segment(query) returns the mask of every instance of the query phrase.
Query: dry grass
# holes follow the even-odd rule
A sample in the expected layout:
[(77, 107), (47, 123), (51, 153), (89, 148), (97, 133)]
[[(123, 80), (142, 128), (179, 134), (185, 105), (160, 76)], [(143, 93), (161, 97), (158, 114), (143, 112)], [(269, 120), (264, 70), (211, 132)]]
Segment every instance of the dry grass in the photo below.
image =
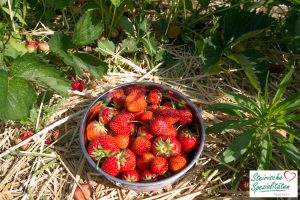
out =
[[(206, 74), (200, 67), (198, 56), (190, 55), (183, 45), (177, 47), (168, 47), (168, 51), (178, 60), (177, 64), (170, 68), (164, 69), (157, 66), (152, 68), (148, 66), (142, 68), (137, 64), (118, 55), (114, 55), (109, 62), (113, 64), (116, 59), (126, 64), (121, 66), (116, 66), (100, 81), (89, 81), (87, 90), (83, 92), (72, 92), (69, 98), (63, 101), (52, 111), (50, 116), (41, 117), (41, 129), (35, 136), (18, 144), (14, 144), (14, 139), (26, 127), (10, 122), (0, 124), (0, 172), (0, 199), (72, 199), (75, 189), (79, 183), (89, 183), (94, 189), (94, 199), (160, 199), (164, 200), (171, 199), (208, 199), (220, 197), (220, 199), (233, 199), (240, 198), (244, 199), (248, 198), (248, 193), (230, 189), (230, 184), (232, 180), (227, 178), (229, 173), (239, 170), (227, 165), (227, 171), (221, 173), (217, 170), (221, 162), (216, 158), (232, 140), (234, 133), (210, 135), (206, 136), (204, 151), (197, 163), (181, 180), (174, 184), (155, 192), (139, 193), (117, 187), (108, 181), (89, 166), (80, 150), (78, 134), (81, 117), (84, 110), (94, 98), (106, 90), (121, 83), (137, 81), (147, 81), (156, 82), (171, 86), (187, 95), (200, 109), (207, 126), (215, 122), (222, 120), (223, 116), (213, 115), (205, 110), (207, 103), (226, 100), (218, 92), (218, 87), (230, 89), (241, 93), (246, 90), (250, 92), (247, 80), (242, 76), (240, 70), (228, 69), (217, 75)], [(46, 145), (45, 140), (49, 137), (48, 130), (59, 129), (62, 134), (59, 140), (50, 145)], [(28, 142), (31, 146), (26, 150), (18, 148)], [(53, 104), (57, 101), (61, 97), (54, 97)]]

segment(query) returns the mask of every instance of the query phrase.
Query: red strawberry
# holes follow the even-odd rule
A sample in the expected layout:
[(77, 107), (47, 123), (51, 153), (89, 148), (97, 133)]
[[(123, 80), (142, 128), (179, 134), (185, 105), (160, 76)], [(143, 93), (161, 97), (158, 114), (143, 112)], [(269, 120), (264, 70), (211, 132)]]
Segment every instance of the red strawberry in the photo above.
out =
[(95, 119), (94, 118), (99, 115), (100, 110), (103, 105), (103, 102), (100, 101), (100, 102), (95, 103), (91, 108), (89, 112), (89, 118), (88, 116), (89, 120)]
[(122, 172), (130, 170), (134, 170), (136, 165), (136, 157), (134, 153), (129, 149), (125, 150), (124, 150), (117, 154), (116, 156), (118, 159), (120, 163), (120, 172)]
[(177, 138), (180, 142), (181, 143), (182, 151), (188, 153), (196, 147), (199, 141), (199, 139), (198, 135), (195, 134), (188, 130), (180, 130), (178, 133)]
[(112, 91), (111, 95), (113, 103), (119, 108), (120, 108), (124, 107), (126, 96), (123, 89), (117, 89), (113, 91)]
[(131, 85), (133, 86), (129, 86), (125, 88), (125, 92), (127, 95), (133, 91), (137, 90), (143, 93), (144, 95), (147, 91), (147, 90), (145, 86), (139, 85)]
[(77, 200), (87, 200), (86, 196), (87, 198), (87, 196), (91, 198), (92, 198), (92, 195), (93, 191), (90, 185), (88, 184), (83, 184), (81, 185), (82, 189), (78, 186), (76, 188), (74, 195), (74, 199)]
[(144, 137), (151, 141), (152, 140), (154, 136), (152, 135), (148, 126), (143, 126), (139, 127), (137, 134), (138, 137)]
[(37, 51), (38, 47), (38, 42), (34, 41), (26, 41), (25, 46), (26, 46), (29, 53), (31, 53)]
[(71, 86), (72, 90), (76, 90), (82, 92), (85, 88), (85, 82), (82, 80), (77, 80), (79, 81), (75, 81), (71, 83)]
[(134, 141), (132, 145), (132, 151), (137, 155), (142, 155), (147, 152), (150, 152), (151, 146), (151, 142), (147, 139), (143, 137), (137, 137)]
[(125, 100), (125, 106), (129, 112), (139, 112), (145, 110), (147, 106), (146, 97), (144, 93), (143, 93), (139, 90), (132, 90), (128, 95)]
[(107, 134), (107, 130), (104, 125), (103, 123), (95, 121), (93, 121), (89, 123), (86, 129), (86, 134), (88, 141), (91, 141), (95, 139), (100, 136), (106, 135)]
[(170, 109), (174, 108), (173, 104), (169, 101), (166, 102), (161, 105), (168, 108), (172, 108)]
[(151, 172), (152, 172), (158, 175), (163, 175), (168, 169), (168, 162), (165, 158), (161, 157), (155, 157), (150, 164), (150, 168)]
[(280, 64), (278, 63), (272, 63), (270, 67), (270, 71), (273, 73), (277, 73), (278, 74), (282, 73), (282, 68)]
[(113, 118), (110, 123), (109, 125), (110, 129), (118, 135), (130, 135), (134, 132), (135, 126), (135, 124), (131, 123), (129, 119), (129, 114), (125, 113), (125, 114), (120, 113), (120, 114)]
[(35, 134), (34, 131), (28, 131), (26, 130), (25, 132), (24, 130), (20, 136), (21, 140), (23, 141), (29, 138)]
[(152, 149), (151, 147), (152, 153), (156, 156), (160, 156), (167, 157), (174, 156), (180, 154), (181, 150), (181, 145), (179, 141), (175, 138), (173, 138), (166, 136), (160, 136), (156, 138), (155, 138), (152, 144)]
[(148, 95), (147, 98), (148, 102), (153, 105), (158, 105), (161, 101), (162, 96), (161, 92), (157, 89), (153, 89), (155, 90), (151, 90)]
[(48, 146), (49, 145), (58, 140), (60, 134), (59, 130), (53, 130), (48, 132), (48, 137), (45, 142)]
[(180, 115), (180, 119), (178, 121), (179, 124), (183, 125), (188, 124), (192, 122), (193, 118), (192, 112), (187, 108), (183, 108), (183, 109), (178, 110)]
[(120, 112), (120, 116), (121, 115), (127, 119), (130, 120), (134, 120), (135, 119), (135, 115), (132, 113), (124, 109)]
[(135, 170), (128, 170), (130, 171), (126, 171), (122, 174), (121, 179), (124, 180), (125, 180), (129, 182), (139, 182), (139, 173)]
[(159, 109), (155, 110), (155, 113), (161, 116), (170, 124), (175, 124), (180, 118), (180, 114), (178, 110), (172, 109), (166, 108), (168, 109), (164, 109), (160, 110)]
[(120, 163), (118, 159), (114, 156), (113, 156), (106, 158), (102, 164), (101, 165), (101, 169), (108, 174), (112, 176), (117, 176), (120, 171)]
[(243, 191), (249, 191), (249, 187), (250, 183), (249, 185), (249, 179), (248, 178), (244, 178), (240, 183), (239, 185), (239, 189)]
[(135, 120), (146, 123), (149, 123), (153, 118), (153, 112), (151, 111), (147, 111), (143, 112), (144, 111), (137, 113), (135, 116)]
[(170, 157), (169, 162), (169, 168), (173, 173), (177, 173), (179, 172), (187, 166), (188, 160), (186, 155), (185, 154), (181, 154), (179, 155), (175, 155), (177, 156)]
[(130, 136), (128, 135), (115, 135), (114, 137), (119, 148), (122, 149), (126, 149), (129, 145), (130, 140)]
[(151, 121), (149, 126), (151, 133), (155, 136), (163, 135), (172, 137), (176, 137), (177, 133), (177, 132), (176, 128), (172, 125), (171, 125), (162, 117), (156, 117), (158, 118), (153, 118), (155, 119)]
[(109, 107), (104, 107), (100, 110), (99, 115), (99, 121), (103, 123), (105, 126), (109, 124), (112, 118), (118, 114), (118, 111), (116, 109)]
[(143, 181), (155, 181), (157, 177), (157, 175), (149, 170), (146, 170), (142, 172), (140, 176), (140, 180)]
[(147, 170), (151, 162), (155, 156), (151, 153), (149, 152), (144, 153), (143, 155), (139, 156), (137, 156), (136, 164), (138, 169), (142, 171), (146, 170), (146, 168)]
[(87, 150), (90, 157), (95, 160), (98, 161), (105, 157), (108, 157), (117, 153), (119, 149), (119, 148), (115, 140), (112, 136), (108, 135), (104, 136), (101, 136), (92, 141), (88, 144)]
[(146, 110), (148, 111), (152, 111), (152, 112), (158, 108), (158, 105), (151, 105), (147, 106)]

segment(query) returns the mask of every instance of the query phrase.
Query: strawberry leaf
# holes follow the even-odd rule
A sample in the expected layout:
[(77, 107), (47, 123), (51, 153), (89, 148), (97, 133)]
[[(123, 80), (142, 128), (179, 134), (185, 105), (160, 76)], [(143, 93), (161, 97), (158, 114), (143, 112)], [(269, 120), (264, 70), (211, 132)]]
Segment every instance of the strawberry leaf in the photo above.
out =
[(0, 109), (0, 120), (14, 120), (18, 121), (25, 120), (29, 113), (33, 103), (36, 99), (36, 93), (33, 85), (29, 82), (21, 78), (16, 78), (8, 79), (8, 75), (6, 71), (0, 69), (0, 100), (1, 104)]

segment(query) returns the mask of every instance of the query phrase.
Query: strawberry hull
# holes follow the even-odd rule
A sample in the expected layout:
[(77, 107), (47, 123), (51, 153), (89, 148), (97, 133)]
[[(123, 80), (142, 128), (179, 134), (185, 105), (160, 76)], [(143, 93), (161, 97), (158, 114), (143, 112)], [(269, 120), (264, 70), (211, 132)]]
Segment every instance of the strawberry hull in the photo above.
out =
[[(80, 143), (82, 151), (88, 162), (95, 170), (104, 176), (110, 181), (116, 185), (127, 189), (131, 189), (137, 191), (152, 191), (159, 190), (169, 185), (170, 185), (184, 177), (184, 174), (188, 172), (194, 165), (199, 158), (203, 149), (204, 145), (205, 137), (205, 128), (203, 120), (200, 112), (195, 104), (191, 102), (191, 100), (180, 92), (167, 86), (155, 83), (147, 82), (142, 82), (138, 83), (129, 83), (120, 85), (113, 88), (107, 91), (96, 98), (90, 105), (84, 114), (81, 122), (80, 129)], [(168, 101), (172, 103), (179, 108), (187, 108), (191, 111), (193, 116), (192, 123), (187, 125), (186, 126), (199, 136), (199, 141), (195, 149), (190, 152), (188, 156), (188, 163), (186, 167), (179, 172), (172, 175), (166, 178), (162, 176), (158, 176), (158, 180), (151, 182), (129, 182), (121, 179), (120, 173), (117, 177), (111, 176), (103, 171), (100, 167), (97, 167), (97, 162), (92, 159), (87, 152), (87, 148), (88, 142), (86, 134), (86, 128), (90, 121), (89, 118), (92, 107), (100, 101), (104, 102), (104, 105), (110, 106), (113, 101), (111, 95), (116, 90), (124, 89), (123, 90), (128, 92), (128, 88), (132, 88), (132, 86), (136, 86), (146, 88), (147, 91), (157, 89), (161, 92), (163, 96), (160, 105)]]

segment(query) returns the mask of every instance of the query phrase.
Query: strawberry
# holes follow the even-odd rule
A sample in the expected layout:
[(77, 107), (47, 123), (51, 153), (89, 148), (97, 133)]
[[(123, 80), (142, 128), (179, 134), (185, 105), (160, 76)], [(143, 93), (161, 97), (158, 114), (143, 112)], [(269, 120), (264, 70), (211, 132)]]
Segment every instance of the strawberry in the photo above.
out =
[(48, 52), (50, 50), (49, 45), (47, 42), (42, 42), (44, 43), (39, 43), (38, 46), (39, 51), (47, 53), (45, 52)]
[(147, 98), (148, 102), (153, 105), (157, 105), (161, 102), (162, 96), (161, 92), (157, 89), (153, 89), (155, 90), (151, 90), (148, 95)]
[(60, 135), (60, 134), (59, 130), (53, 130), (48, 132), (48, 137), (45, 142), (48, 146), (49, 145), (58, 140), (58, 139)]
[(93, 121), (89, 123), (86, 129), (86, 134), (88, 141), (91, 141), (95, 139), (100, 136), (106, 135), (107, 134), (107, 130), (104, 125), (103, 123), (95, 121)]
[(166, 102), (161, 105), (168, 108), (172, 108), (170, 109), (174, 108), (173, 104), (169, 101)]
[(150, 168), (151, 172), (152, 172), (158, 175), (163, 175), (168, 169), (168, 160), (167, 162), (166, 158), (160, 157), (155, 157), (150, 164)]
[(78, 80), (73, 82), (72, 81), (71, 86), (72, 90), (76, 90), (82, 92), (85, 88), (85, 82), (82, 80)]
[(99, 101), (100, 102), (96, 102), (91, 108), (89, 112), (89, 118), (88, 116), (89, 120), (95, 119), (94, 118), (99, 115), (100, 110), (103, 105), (103, 102)]
[(161, 156), (166, 157), (175, 156), (181, 153), (181, 145), (179, 141), (175, 138), (173, 138), (166, 136), (160, 136), (156, 138), (155, 138), (152, 144), (152, 149), (151, 147), (152, 153), (156, 156)]
[(272, 63), (270, 67), (270, 72), (273, 73), (277, 73), (278, 74), (282, 73), (283, 70), (282, 69), (281, 65), (278, 63)]
[(126, 96), (123, 89), (117, 89), (113, 91), (112, 90), (111, 97), (114, 105), (118, 107), (116, 108), (120, 108), (124, 107)]
[(180, 130), (178, 133), (177, 138), (180, 142), (181, 143), (182, 151), (188, 153), (196, 147), (199, 141), (199, 139), (198, 135), (195, 134), (188, 130)]
[(38, 42), (34, 41), (26, 41), (25, 46), (26, 46), (29, 53), (36, 52), (38, 48)]
[(158, 108), (158, 105), (151, 105), (147, 106), (146, 110), (148, 111), (152, 111), (152, 112)]
[(21, 140), (23, 141), (29, 138), (35, 134), (34, 131), (30, 131), (32, 130), (28, 131), (26, 130), (25, 132), (24, 130), (20, 136)]
[(101, 169), (108, 174), (112, 176), (117, 176), (120, 171), (120, 163), (116, 156), (112, 156), (107, 158), (106, 158), (102, 164), (101, 165)]
[(144, 111), (137, 113), (135, 116), (135, 120), (138, 121), (146, 123), (149, 123), (153, 118), (153, 112), (151, 111), (147, 111), (143, 112)]
[(174, 124), (180, 119), (180, 115), (179, 111), (175, 109), (171, 109), (167, 108), (168, 109), (157, 109), (156, 108), (155, 113), (161, 116), (170, 124)]
[(239, 189), (243, 191), (249, 191), (249, 179), (248, 178), (244, 178), (239, 184)]
[(120, 149), (126, 149), (129, 145), (130, 140), (130, 136), (128, 135), (115, 135), (114, 137), (117, 144)]
[(123, 172), (122, 177), (121, 175), (121, 179), (129, 182), (139, 182), (139, 173), (135, 170), (131, 170)]
[(138, 169), (142, 171), (146, 170), (146, 168), (147, 170), (151, 162), (155, 156), (151, 153), (149, 152), (144, 153), (143, 155), (139, 156), (137, 156), (136, 163)]
[(187, 166), (188, 160), (186, 155), (185, 154), (181, 154), (179, 155), (175, 155), (177, 156), (170, 157), (169, 162), (169, 168), (173, 173), (177, 173), (179, 172)]
[(87, 200), (86, 196), (87, 197), (93, 198), (92, 197), (92, 195), (93, 191), (90, 185), (88, 184), (82, 184), (80, 189), (79, 185), (78, 187), (77, 185), (74, 195), (74, 199), (77, 200)]
[(115, 140), (112, 136), (108, 135), (104, 135), (106, 136), (101, 136), (92, 141), (88, 144), (87, 150), (90, 157), (95, 160), (98, 161), (105, 157), (108, 157), (117, 153), (119, 149), (119, 148)]
[(137, 90), (143, 93), (144, 95), (147, 91), (147, 90), (145, 86), (141, 85), (131, 85), (133, 86), (129, 86), (125, 88), (125, 91), (126, 95), (127, 95), (133, 91), (136, 91)]
[(130, 170), (134, 170), (136, 166), (136, 157), (134, 153), (129, 149), (125, 150), (124, 150), (117, 154), (116, 156), (118, 159), (120, 163), (120, 172), (122, 172)]
[(111, 121), (109, 125), (110, 129), (118, 135), (130, 135), (134, 132), (135, 128), (135, 124), (131, 123), (129, 119), (130, 119), (130, 115), (128, 113), (122, 112), (120, 114), (114, 117)]
[(142, 172), (140, 176), (140, 180), (143, 181), (147, 181), (145, 182), (151, 181), (155, 181), (157, 177), (157, 175), (149, 170), (146, 170)]
[(116, 109), (109, 107), (104, 107), (100, 110), (99, 115), (99, 121), (103, 123), (105, 126), (109, 124), (112, 118), (118, 114), (118, 111)]
[(154, 136), (152, 135), (148, 126), (143, 126), (139, 127), (137, 134), (138, 137), (144, 137), (151, 141), (152, 140)]
[(132, 151), (137, 155), (142, 155), (147, 152), (150, 152), (151, 146), (151, 142), (147, 139), (143, 137), (137, 137), (134, 141), (131, 148), (132, 148)]
[(179, 124), (183, 125), (188, 124), (192, 122), (193, 118), (192, 112), (187, 108), (182, 108), (184, 109), (177, 110), (179, 111), (180, 119), (178, 121)]
[(132, 90), (126, 97), (125, 102), (125, 106), (129, 112), (134, 112), (134, 113), (142, 111), (146, 109), (147, 105), (146, 98), (145, 94), (144, 94), (139, 90)]
[(177, 132), (176, 128), (172, 125), (171, 125), (162, 117), (158, 117), (154, 118), (150, 123), (149, 128), (152, 134), (155, 136), (163, 135), (172, 137), (176, 137), (177, 133)]

